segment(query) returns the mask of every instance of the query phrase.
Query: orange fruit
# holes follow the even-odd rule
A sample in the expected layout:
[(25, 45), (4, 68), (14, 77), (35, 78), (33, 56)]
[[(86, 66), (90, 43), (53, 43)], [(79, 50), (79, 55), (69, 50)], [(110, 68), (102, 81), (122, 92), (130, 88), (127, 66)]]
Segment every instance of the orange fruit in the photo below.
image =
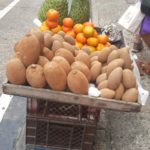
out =
[(78, 33), (76, 36), (76, 40), (81, 43), (84, 44), (86, 43), (86, 38), (83, 33)]
[(53, 9), (49, 9), (46, 14), (46, 16), (49, 20), (54, 21), (56, 21), (59, 17), (59, 12)]
[(73, 29), (68, 27), (67, 27), (63, 25), (62, 28), (62, 29), (65, 33), (71, 31)]
[(39, 30), (43, 32), (44, 31), (48, 30), (50, 29), (46, 26), (43, 26), (43, 25), (39, 27)]
[(93, 35), (93, 36), (97, 38), (98, 34), (98, 33), (95, 29)]
[(45, 20), (43, 23), (42, 21), (42, 26), (47, 26), (47, 24)]
[(92, 46), (87, 46), (91, 53), (97, 50), (96, 49), (96, 48)]
[(61, 26), (59, 24), (58, 26), (50, 30), (55, 33), (56, 33), (60, 31), (61, 31)]
[(103, 49), (104, 47), (105, 49), (105, 45), (104, 45), (100, 43), (99, 43), (97, 47), (96, 46), (96, 50), (98, 50), (98, 51)]
[(82, 24), (84, 25), (82, 26), (89, 26), (94, 27), (94, 24), (91, 22), (86, 22)]
[(94, 37), (91, 37), (87, 39), (87, 44), (90, 46), (94, 46), (95, 48), (98, 44), (98, 39)]
[(65, 34), (71, 35), (74, 39), (76, 36), (76, 35), (74, 31), (72, 29), (71, 31), (69, 31)]
[(84, 27), (83, 26), (82, 24), (75, 24), (73, 28), (75, 33), (81, 33), (82, 32)]
[(76, 41), (75, 45), (79, 48), (81, 49), (83, 46), (83, 44), (79, 42)]
[(86, 26), (83, 28), (83, 32), (85, 36), (86, 37), (92, 37), (94, 33), (94, 28), (90, 26)]
[(46, 22), (47, 26), (52, 29), (52, 28), (56, 28), (58, 26), (58, 22), (54, 21), (51, 21), (47, 19)]
[(70, 28), (73, 26), (74, 22), (72, 18), (64, 18), (63, 21), (63, 25)]
[(112, 44), (108, 42), (104, 45), (107, 47), (110, 47), (111, 45)]
[(104, 34), (102, 34), (98, 36), (99, 43), (106, 44), (108, 41), (108, 36)]

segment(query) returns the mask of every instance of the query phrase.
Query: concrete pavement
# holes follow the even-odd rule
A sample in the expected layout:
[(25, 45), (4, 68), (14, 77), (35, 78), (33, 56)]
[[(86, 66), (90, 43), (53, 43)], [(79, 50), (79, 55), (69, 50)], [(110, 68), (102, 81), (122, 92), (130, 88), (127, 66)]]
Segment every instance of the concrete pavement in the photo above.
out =
[[(42, 2), (41, 0), (31, 1), (33, 0), (24, 1), (26, 0), (22, 0), (9, 12), (0, 20), (0, 50), (2, 55), (0, 55), (0, 71), (1, 69), (0, 78), (0, 88), (5, 78), (5, 65), (12, 55), (13, 51), (13, 47), (16, 41), (28, 31), (33, 27), (34, 27), (33, 20), (37, 15), (38, 10)], [(0, 10), (4, 9), (12, 0), (3, 0), (1, 1), (0, 2)]]
[[(24, 124), (25, 124), (26, 105), (26, 100), (25, 98), (15, 97), (14, 97), (11, 102), (8, 109), (7, 110), (1, 123), (0, 124), (0, 150), (14, 150), (14, 149), (16, 146), (16, 141), (17, 141)], [(24, 142), (23, 140), (22, 142)]]
[[(106, 126), (105, 131), (103, 133), (106, 141), (108, 141), (104, 147), (99, 149), (106, 150), (149, 150), (150, 148), (150, 97), (145, 107), (142, 108), (142, 112), (138, 113), (127, 113), (111, 111), (106, 110), (105, 113), (105, 117), (104, 121)], [(108, 0), (103, 0), (95, 1), (97, 0), (92, 0), (93, 4), (94, 4), (92, 10), (95, 10), (92, 15), (93, 15), (93, 22), (98, 26), (103, 26), (110, 23), (116, 23), (121, 16), (125, 11), (128, 7), (130, 5), (125, 2), (127, 1), (120, 0), (116, 0), (112, 1)], [(144, 45), (144, 50), (139, 54), (138, 55), (141, 60), (149, 59), (150, 50)], [(150, 91), (150, 77), (145, 75), (146, 76), (141, 77), (143, 87), (147, 90)], [(131, 48), (133, 45), (133, 41), (131, 33), (125, 32), (125, 39)]]
[[(102, 110), (101, 117), (98, 128), (96, 141), (95, 150), (150, 150), (150, 113), (149, 109), (150, 103), (148, 100), (147, 106), (143, 108), (141, 113), (124, 113), (106, 110)], [(5, 65), (8, 60), (11, 56), (13, 52), (12, 48), (14, 43), (25, 33), (31, 28), (34, 27), (33, 20), (37, 15), (38, 9), (42, 1), (40, 0), (32, 1), (34, 0), (20, 0), (20, 2), (5, 16), (0, 20), (0, 53), (1, 51), (0, 59), (0, 86), (5, 78)], [(16, 147), (19, 148), (16, 150), (23, 150), (24, 136), (24, 130), (22, 130), (24, 126), (25, 116), (25, 112), (26, 108), (25, 106), (26, 100), (20, 97), (15, 97), (11, 102), (2, 122), (0, 124), (0, 146), (0, 150), (10, 150)], [(125, 0), (112, 0), (114, 1), (106, 0), (92, 0), (92, 8), (93, 22), (98, 26), (102, 26), (109, 23), (117, 22), (120, 17), (124, 12), (127, 9), (128, 5)], [(150, 80), (148, 76), (144, 76), (142, 79), (142, 83), (147, 90), (149, 90), (149, 86)], [(7, 6), (12, 0), (0, 0), (0, 10)], [(132, 44), (131, 40), (131, 36), (130, 34), (127, 40)]]
[[(37, 12), (42, 2), (41, 0), (31, 1), (33, 0), (24, 1), (26, 0), (20, 0), (20, 2), (5, 15), (0, 21), (0, 71), (0, 93), (2, 93), (2, 91), (1, 86), (5, 79), (5, 65), (10, 58), (11, 58), (13, 51), (13, 46), (15, 42), (29, 30), (33, 27), (34, 27), (33, 20), (37, 15)], [(26, 107), (26, 99), (21, 97), (13, 97), (9, 106), (0, 125), (0, 150), (11, 150), (16, 149), (16, 144), (19, 149), (17, 150), (23, 150), (25, 141), (21, 138), (22, 140), (20, 143), (24, 144), (22, 145), (18, 145), (17, 141), (20, 139), (21, 135), (20, 136), (23, 127), (25, 123)], [(2, 10), (9, 5), (12, 1), (13, 0), (0, 0), (0, 10)]]

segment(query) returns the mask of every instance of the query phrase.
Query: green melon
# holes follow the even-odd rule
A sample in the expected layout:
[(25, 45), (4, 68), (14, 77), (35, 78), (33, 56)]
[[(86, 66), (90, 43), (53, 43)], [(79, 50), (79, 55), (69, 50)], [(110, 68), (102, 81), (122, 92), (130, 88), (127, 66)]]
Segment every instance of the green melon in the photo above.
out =
[(62, 24), (63, 17), (64, 18), (68, 16), (68, 4), (67, 0), (45, 0), (42, 5), (38, 13), (38, 17), (40, 21), (42, 21), (46, 20), (46, 12), (50, 9), (54, 9), (58, 11), (59, 13), (59, 24)]
[(74, 23), (83, 23), (87, 21), (89, 21), (90, 15), (90, 7), (89, 0), (72, 0), (71, 11), (70, 9), (69, 15), (74, 21)]

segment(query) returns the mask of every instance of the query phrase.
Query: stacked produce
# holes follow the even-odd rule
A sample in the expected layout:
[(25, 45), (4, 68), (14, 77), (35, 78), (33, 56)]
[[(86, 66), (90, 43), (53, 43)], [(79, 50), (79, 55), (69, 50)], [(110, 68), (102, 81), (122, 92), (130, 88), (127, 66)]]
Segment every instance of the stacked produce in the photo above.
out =
[[(89, 0), (72, 0), (72, 2), (70, 12), (68, 9), (68, 4), (67, 0), (44, 0), (44, 1), (39, 11), (38, 18), (42, 21), (46, 20), (46, 14), (49, 9), (53, 9), (57, 10), (60, 13), (59, 22), (62, 26), (63, 18), (67, 17), (71, 17), (74, 21), (76, 23), (83, 23), (87, 21), (89, 21), (90, 15), (90, 9)], [(69, 14), (67, 13), (69, 12)]]
[(53, 9), (49, 9), (46, 14), (46, 20), (42, 24), (39, 31), (37, 28), (32, 30), (23, 37), (15, 44), (14, 49), (14, 55), (12, 59), (8, 62), (6, 69), (6, 74), (9, 82), (13, 84), (22, 85), (29, 85), (35, 88), (49, 88), (53, 90), (60, 91), (69, 91), (78, 94), (88, 94), (89, 87), (89, 83), (93, 83), (101, 93), (101, 97), (108, 99), (113, 99), (127, 101), (136, 102), (138, 98), (138, 92), (137, 88), (136, 79), (132, 71), (132, 62), (127, 48), (123, 48), (119, 49), (115, 46), (110, 44), (106, 35), (99, 35), (94, 28), (94, 25), (90, 22), (80, 23), (74, 24), (74, 20), (71, 18), (64, 18), (62, 22), (62, 26), (58, 23), (59, 17), (59, 12)]
[[(68, 34), (69, 34), (73, 37), (75, 37), (75, 32), (74, 34), (72, 29), (74, 22), (72, 18), (64, 18), (63, 21), (62, 27), (62, 31), (63, 31)], [(71, 35), (71, 33), (72, 33), (72, 34)]]
[(136, 83), (136, 79), (131, 69), (132, 69), (132, 63), (127, 48), (117, 49), (114, 47), (113, 46), (113, 50), (110, 48), (108, 48), (98, 54), (98, 59), (102, 64), (101, 74), (98, 77), (97, 75), (96, 81), (97, 87), (100, 91), (101, 89), (101, 96), (107, 98), (121, 99), (126, 101), (130, 101), (134, 102), (137, 101), (138, 95), (137, 87)]
[(59, 13), (55, 10), (49, 10), (46, 15), (47, 15), (46, 24), (48, 27), (48, 28), (53, 29), (57, 27), (58, 27), (58, 23)]
[(50, 31), (41, 32), (37, 30), (32, 30), (17, 42), (14, 48), (15, 54), (12, 59), (8, 62), (6, 70), (6, 74), (9, 82), (16, 85), (27, 84), (36, 88), (51, 88), (52, 90), (63, 91), (70, 91), (74, 93), (81, 94), (88, 94), (89, 83), (94, 83), (101, 92), (101, 97), (111, 99), (116, 99), (120, 100), (136, 102), (137, 100), (138, 94), (136, 82), (136, 79), (132, 71), (132, 62), (129, 55), (127, 48), (123, 48), (119, 49), (116, 46), (112, 45), (110, 47), (106, 47), (101, 51), (96, 51), (90, 54), (88, 50), (81, 50), (75, 46), (75, 39), (71, 36), (66, 34), (62, 31), (60, 31), (56, 34)]
[(76, 42), (76, 46), (83, 49), (88, 49), (91, 51), (89, 52), (99, 51), (103, 49), (105, 47), (109, 47), (110, 45), (109, 41), (108, 43), (108, 39), (107, 35), (103, 34), (99, 35), (94, 27), (94, 24), (90, 22), (84, 22), (83, 24), (79, 23), (77, 23), (75, 24), (73, 19), (71, 18), (63, 18), (62, 23), (62, 25), (58, 24), (59, 14), (59, 12), (55, 10), (51, 9), (47, 11), (46, 15), (46, 19), (43, 23), (42, 21), (42, 25), (39, 29), (41, 30), (39, 31), (44, 31), (49, 30), (53, 32), (53, 33), (57, 33), (60, 31), (62, 31), (69, 35), (70, 35), (74, 38)]
[(49, 9), (54, 9), (58, 11), (60, 15), (59, 18), (59, 22), (61, 25), (63, 18), (65, 18), (68, 14), (68, 4), (67, 0), (44, 0), (43, 4), (42, 4), (38, 14), (38, 18), (42, 21), (46, 20), (46, 14)]

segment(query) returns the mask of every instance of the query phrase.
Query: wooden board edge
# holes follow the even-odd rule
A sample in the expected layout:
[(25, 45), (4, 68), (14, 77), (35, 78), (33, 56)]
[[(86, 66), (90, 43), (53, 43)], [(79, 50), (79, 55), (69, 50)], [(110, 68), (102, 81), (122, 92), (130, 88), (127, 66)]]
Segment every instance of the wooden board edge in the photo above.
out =
[(139, 112), (141, 109), (141, 105), (138, 103), (134, 103), (116, 100), (112, 99), (113, 100), (109, 99), (101, 98), (91, 97), (87, 95), (83, 95), (66, 92), (60, 92), (47, 89), (40, 89), (34, 88), (27, 86), (19, 85), (15, 85), (7, 83), (3, 84), (3, 92), (6, 94), (14, 95), (18, 96), (35, 98), (39, 99), (43, 99), (47, 100), (52, 101), (63, 103), (67, 103), (81, 105), (103, 109), (109, 109), (118, 111), (131, 112)]

